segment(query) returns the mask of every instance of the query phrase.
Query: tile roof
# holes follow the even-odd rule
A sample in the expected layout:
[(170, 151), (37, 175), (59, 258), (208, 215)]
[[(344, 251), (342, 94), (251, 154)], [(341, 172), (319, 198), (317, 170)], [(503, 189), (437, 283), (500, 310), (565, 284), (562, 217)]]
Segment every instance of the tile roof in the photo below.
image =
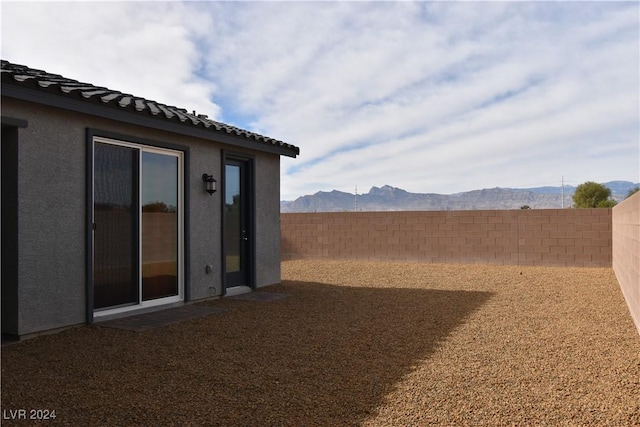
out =
[(81, 82), (58, 75), (1, 60), (1, 78), (2, 84), (9, 84), (100, 105), (136, 114), (150, 116), (161, 120), (173, 122), (187, 126), (204, 129), (223, 134), (233, 137), (278, 147), (294, 156), (299, 154), (299, 148), (285, 142), (209, 119), (206, 115), (190, 113), (185, 109), (167, 105), (157, 102), (103, 87)]

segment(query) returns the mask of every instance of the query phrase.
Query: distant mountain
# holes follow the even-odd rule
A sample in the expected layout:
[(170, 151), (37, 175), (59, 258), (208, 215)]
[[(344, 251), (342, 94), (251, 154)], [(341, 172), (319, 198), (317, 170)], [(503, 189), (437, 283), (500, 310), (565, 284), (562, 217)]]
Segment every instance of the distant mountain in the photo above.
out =
[[(374, 187), (366, 194), (354, 194), (335, 190), (328, 192), (321, 191), (311, 195), (302, 196), (293, 201), (281, 201), (281, 212), (322, 212), (357, 211), (460, 210), (476, 210), (493, 209), (498, 210), (519, 209), (526, 204), (533, 209), (562, 208), (562, 187), (542, 187), (525, 189), (509, 188), (497, 188), (477, 190), (449, 195), (433, 194), (411, 193), (399, 188), (386, 185), (382, 187)], [(630, 189), (640, 185), (640, 184), (626, 181), (612, 181), (603, 184), (612, 190), (613, 197), (619, 201), (624, 199)], [(571, 207), (575, 186), (564, 186), (564, 207)]]

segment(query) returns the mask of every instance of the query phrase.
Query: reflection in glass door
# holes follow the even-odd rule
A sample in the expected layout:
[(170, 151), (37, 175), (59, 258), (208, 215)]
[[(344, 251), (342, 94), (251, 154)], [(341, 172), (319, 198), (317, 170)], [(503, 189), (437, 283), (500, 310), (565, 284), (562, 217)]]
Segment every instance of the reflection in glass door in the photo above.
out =
[(182, 254), (182, 194), (180, 189), (182, 184), (182, 155), (178, 152), (101, 139), (94, 144), (94, 232), (93, 237), (94, 275), (94, 309), (121, 309), (127, 306), (150, 305), (181, 300)]
[(142, 293), (142, 300), (148, 300), (171, 296), (178, 295), (178, 173), (178, 158), (154, 152), (143, 152), (142, 157)]

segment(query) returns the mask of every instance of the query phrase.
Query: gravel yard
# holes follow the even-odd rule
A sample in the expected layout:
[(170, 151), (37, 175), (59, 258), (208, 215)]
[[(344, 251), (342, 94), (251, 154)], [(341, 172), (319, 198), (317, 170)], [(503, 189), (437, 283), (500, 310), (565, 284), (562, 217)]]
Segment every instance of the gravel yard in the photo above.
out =
[(6, 418), (17, 409), (56, 410), (56, 419), (39, 425), (151, 425), (294, 426), (551, 425), (640, 426), (640, 341), (612, 269), (423, 264), (341, 261), (287, 261), (282, 266), (283, 283), (257, 291), (289, 294), (281, 300), (253, 302), (225, 299), (204, 303), (227, 311), (140, 333), (96, 326), (74, 328), (2, 348), (2, 397), (3, 425), (20, 425)]

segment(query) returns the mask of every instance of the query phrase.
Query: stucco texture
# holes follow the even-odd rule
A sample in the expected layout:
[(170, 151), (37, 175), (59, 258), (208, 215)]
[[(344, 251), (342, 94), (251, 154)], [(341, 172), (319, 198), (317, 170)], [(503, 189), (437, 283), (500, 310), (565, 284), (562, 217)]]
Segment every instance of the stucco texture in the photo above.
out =
[[(223, 295), (222, 250), (221, 184), (222, 152), (230, 150), (252, 156), (255, 167), (255, 198), (256, 262), (255, 285), (259, 287), (280, 282), (279, 225), (279, 155), (250, 150), (241, 150), (220, 143), (148, 128), (7, 98), (2, 98), (3, 115), (28, 121), (28, 127), (19, 130), (18, 200), (19, 285), (17, 330), (8, 332), (21, 335), (83, 323), (87, 317), (86, 214), (87, 137), (89, 128), (97, 135), (109, 136), (117, 135), (124, 139), (143, 140), (146, 144), (173, 145), (185, 148), (185, 255), (185, 295), (188, 300), (196, 300)], [(210, 196), (203, 190), (202, 173), (212, 174), (218, 182), (219, 191)]]

